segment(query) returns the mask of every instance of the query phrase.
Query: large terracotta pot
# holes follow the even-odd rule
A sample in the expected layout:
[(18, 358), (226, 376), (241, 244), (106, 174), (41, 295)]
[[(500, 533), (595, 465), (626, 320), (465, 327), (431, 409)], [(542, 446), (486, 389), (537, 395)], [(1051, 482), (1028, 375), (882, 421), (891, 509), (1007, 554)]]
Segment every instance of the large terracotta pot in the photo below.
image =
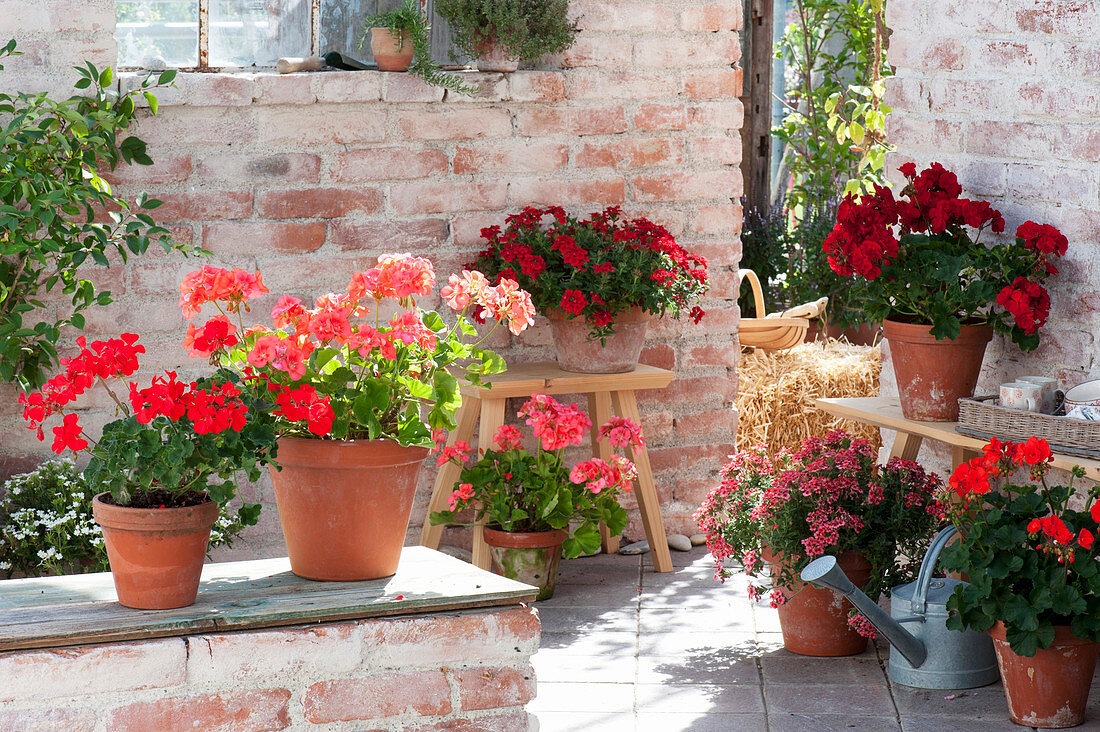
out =
[(492, 39), (479, 42), (475, 48), (477, 57), (476, 62), (477, 69), (481, 72), (492, 72), (509, 73), (514, 72), (518, 69), (519, 61), (517, 57), (509, 56), (503, 48)]
[(413, 44), (409, 32), (404, 30), (400, 35), (396, 35), (386, 28), (371, 28), (371, 49), (380, 71), (405, 72), (410, 67), (414, 54)]
[(393, 440), (358, 440), (340, 441), (284, 437), (279, 439), (278, 462), (283, 469), (271, 471), (276, 500), (293, 574), (309, 579), (333, 581), (371, 580), (395, 574), (408, 525), (419, 472), (429, 450), (419, 447), (403, 447)]
[(915, 324), (886, 320), (883, 324), (884, 336), (888, 342), (896, 376), (903, 415), (907, 418), (919, 421), (956, 421), (958, 417), (958, 399), (972, 396), (979, 376), (986, 347), (993, 335), (992, 325), (963, 325), (958, 338), (951, 340), (936, 340), (931, 334), (929, 325)]
[(556, 359), (559, 367), (567, 371), (583, 373), (622, 373), (632, 371), (636, 368), (645, 340), (646, 331), (651, 315), (636, 307), (617, 315), (614, 324), (614, 333), (601, 345), (600, 339), (588, 340), (590, 327), (586, 319), (580, 316), (570, 319), (560, 309), (553, 309), (545, 313), (551, 324)]
[(553, 596), (558, 575), (562, 546), (568, 535), (565, 531), (557, 530), (541, 532), (508, 532), (488, 528), (484, 529), (484, 538), (490, 552), (493, 573), (540, 588), (536, 600), (545, 600)]
[(1076, 637), (1068, 626), (1056, 627), (1055, 640), (1049, 648), (1038, 650), (1034, 657), (1018, 656), (1007, 643), (1004, 623), (998, 621), (989, 632), (993, 640), (1011, 718), (1016, 724), (1042, 728), (1060, 728), (1076, 726), (1083, 723), (1100, 644)]
[(101, 528), (119, 603), (125, 606), (138, 609), (168, 609), (188, 606), (195, 602), (211, 530), (219, 514), (218, 504), (212, 501), (189, 507), (148, 509), (119, 506), (102, 501), (109, 494), (101, 493), (92, 500), (93, 516)]
[[(855, 632), (848, 624), (848, 613), (853, 607), (847, 599), (829, 589), (819, 588), (796, 579), (793, 590), (785, 590), (788, 599), (778, 608), (778, 612), (785, 649), (801, 655), (820, 657), (834, 657), (855, 655), (864, 652), (868, 639)], [(864, 587), (870, 578), (871, 566), (864, 556), (856, 552), (842, 552), (837, 556), (839, 566), (857, 587)], [(765, 561), (773, 565), (782, 560), (767, 552), (763, 552)]]

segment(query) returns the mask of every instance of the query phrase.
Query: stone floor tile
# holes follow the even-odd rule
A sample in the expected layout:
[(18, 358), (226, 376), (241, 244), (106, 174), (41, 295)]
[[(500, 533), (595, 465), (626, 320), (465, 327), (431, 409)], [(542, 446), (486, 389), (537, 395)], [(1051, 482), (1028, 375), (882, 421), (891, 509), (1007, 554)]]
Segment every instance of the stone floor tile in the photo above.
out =
[(560, 569), (558, 585), (573, 585), (580, 584), (613, 587), (627, 585), (639, 586), (639, 570), (635, 568), (619, 567), (600, 565), (579, 565), (570, 569)]
[(639, 598), (642, 608), (679, 608), (687, 606), (710, 609), (722, 609), (731, 614), (740, 613), (744, 598), (736, 593), (730, 592), (731, 588), (720, 586), (696, 586), (676, 584), (670, 584), (653, 587), (642, 587)]
[(757, 685), (686, 684), (682, 685), (662, 684), (638, 684), (636, 688), (636, 708), (639, 714), (657, 712), (700, 713), (704, 712), (744, 714), (749, 713), (764, 713), (764, 707), (760, 689)]
[(631, 655), (575, 655), (565, 652), (543, 649), (533, 656), (531, 661), (538, 682), (592, 682), (635, 683), (637, 676), (637, 660)]
[(639, 656), (711, 657), (716, 655), (724, 658), (737, 659), (752, 658), (758, 654), (758, 647), (751, 630), (724, 630), (711, 632), (641, 632), (637, 639)]
[(767, 732), (766, 717), (762, 714), (691, 713), (639, 713), (636, 718), (636, 732)]
[(652, 656), (642, 656), (637, 659), (637, 677), (639, 683), (694, 684), (760, 684), (760, 676), (755, 659), (736, 655), (728, 649), (718, 649), (713, 651), (666, 657)]
[(888, 690), (885, 684), (872, 685), (838, 684), (822, 684), (774, 685), (765, 683), (764, 688), (769, 713), (813, 715), (826, 713), (830, 711), (856, 716), (894, 716), (896, 712)]
[(534, 713), (549, 712), (620, 713), (632, 716), (634, 706), (635, 684), (625, 683), (559, 682), (544, 682), (537, 683), (537, 697), (527, 705), (528, 710)]
[[(853, 716), (849, 714), (795, 714), (773, 713), (768, 715), (769, 732), (898, 732), (901, 728), (896, 718), (889, 716)], [(939, 732), (956, 732), (951, 727), (940, 728)]]
[(531, 728), (543, 732), (631, 732), (635, 729), (633, 715), (626, 712), (560, 712), (542, 711), (534, 715), (539, 726)]
[(536, 608), (575, 607), (590, 607), (636, 609), (639, 601), (639, 587), (635, 584), (611, 585), (573, 584), (558, 584), (554, 597), (536, 603)]
[[(958, 717), (913, 717), (902, 714), (901, 719), (903, 732), (943, 732), (947, 730), (951, 732), (1025, 732), (1031, 728), (1014, 724), (1008, 717), (1006, 708), (1005, 717), (1001, 720), (989, 719), (970, 719)], [(1093, 729), (1100, 729), (1100, 724), (1089, 728), (1087, 719), (1086, 724), (1074, 729), (1080, 730)]]
[(760, 660), (765, 682), (771, 684), (885, 684), (886, 676), (877, 658), (864, 656), (837, 658), (816, 658), (792, 655), (763, 655)]
[(989, 686), (963, 690), (924, 690), (892, 683), (891, 687), (896, 707), (901, 717), (950, 717), (996, 721), (1008, 718), (1007, 705), (1000, 682)]
[(639, 627), (642, 633), (659, 633), (737, 631), (749, 632), (753, 630), (750, 617), (727, 609), (699, 608), (687, 604), (679, 608), (648, 608), (643, 604), (639, 613)]
[(574, 631), (554, 632), (544, 630), (541, 637), (540, 649), (549, 649), (574, 655), (609, 655), (633, 657), (637, 654), (638, 644), (638, 634), (634, 631), (604, 631), (597, 633), (578, 633)]
[(574, 607), (539, 608), (544, 632), (572, 632), (588, 634), (607, 631), (636, 631), (638, 626), (638, 615), (634, 609)]

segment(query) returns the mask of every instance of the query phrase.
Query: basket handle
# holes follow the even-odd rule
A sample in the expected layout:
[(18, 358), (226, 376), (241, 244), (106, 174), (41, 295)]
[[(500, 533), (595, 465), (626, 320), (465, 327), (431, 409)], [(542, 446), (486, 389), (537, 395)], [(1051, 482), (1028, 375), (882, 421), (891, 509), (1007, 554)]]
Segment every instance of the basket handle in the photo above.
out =
[(764, 318), (766, 314), (763, 296), (761, 286), (758, 277), (754, 271), (750, 269), (738, 269), (739, 284), (738, 289), (739, 292), (745, 278), (749, 280), (753, 295), (755, 311), (755, 317), (760, 318)]

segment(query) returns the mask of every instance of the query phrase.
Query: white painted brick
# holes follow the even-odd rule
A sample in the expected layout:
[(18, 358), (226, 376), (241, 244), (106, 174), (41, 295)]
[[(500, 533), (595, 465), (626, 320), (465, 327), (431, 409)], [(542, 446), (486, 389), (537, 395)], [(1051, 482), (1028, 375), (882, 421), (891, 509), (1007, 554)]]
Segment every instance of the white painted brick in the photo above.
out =
[(216, 634), (188, 637), (187, 680), (190, 684), (216, 684), (221, 688), (231, 688), (238, 683), (247, 683), (254, 679), (279, 679), (281, 684), (303, 684), (351, 671), (359, 665), (361, 644), (359, 627), (353, 623), (336, 623), (310, 628), (291, 628), (279, 630)]

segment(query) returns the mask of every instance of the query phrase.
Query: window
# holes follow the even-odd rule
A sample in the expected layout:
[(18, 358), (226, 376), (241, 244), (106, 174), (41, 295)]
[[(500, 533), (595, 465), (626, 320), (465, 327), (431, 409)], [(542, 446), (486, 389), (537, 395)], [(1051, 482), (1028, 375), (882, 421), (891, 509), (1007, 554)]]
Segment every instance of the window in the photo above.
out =
[[(366, 62), (372, 61), (368, 45), (360, 52), (358, 46), (362, 18), (371, 13), (391, 9), (402, 0), (116, 0), (118, 65), (124, 67), (143, 67), (159, 57), (170, 67), (205, 69), (218, 68), (273, 67), (279, 57), (316, 55), (334, 50)], [(445, 62), (450, 44), (444, 21), (433, 16), (433, 57)], [(420, 0), (432, 13), (433, 0)]]

